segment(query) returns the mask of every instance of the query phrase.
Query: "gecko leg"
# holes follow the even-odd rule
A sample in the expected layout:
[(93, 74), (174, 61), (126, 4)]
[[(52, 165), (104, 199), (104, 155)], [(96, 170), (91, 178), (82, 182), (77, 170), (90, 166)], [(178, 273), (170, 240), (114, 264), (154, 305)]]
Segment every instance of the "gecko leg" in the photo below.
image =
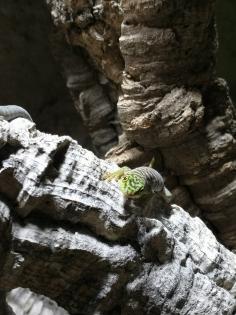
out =
[(117, 181), (125, 175), (128, 170), (131, 170), (127, 167), (123, 167), (117, 170), (118, 171), (110, 172), (106, 172), (102, 177), (103, 181), (104, 180), (110, 181), (114, 179), (116, 181)]

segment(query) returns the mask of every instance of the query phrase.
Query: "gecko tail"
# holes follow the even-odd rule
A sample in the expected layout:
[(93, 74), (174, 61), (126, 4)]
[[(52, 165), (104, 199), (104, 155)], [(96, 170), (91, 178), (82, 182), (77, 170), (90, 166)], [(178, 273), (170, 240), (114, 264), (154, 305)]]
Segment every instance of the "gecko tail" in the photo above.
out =
[(173, 197), (172, 193), (165, 187), (164, 187), (161, 193), (161, 195), (167, 203), (170, 203)]

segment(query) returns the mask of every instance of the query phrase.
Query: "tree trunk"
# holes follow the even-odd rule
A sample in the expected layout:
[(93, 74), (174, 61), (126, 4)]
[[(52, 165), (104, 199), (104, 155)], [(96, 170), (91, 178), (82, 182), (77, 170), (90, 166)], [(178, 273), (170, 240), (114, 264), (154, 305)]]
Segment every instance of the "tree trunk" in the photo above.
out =
[(235, 112), (229, 97), (226, 83), (215, 76), (216, 33), (215, 16), (215, 0), (204, 1), (186, 0), (177, 1), (145, 0), (101, 1), (95, 6), (91, 1), (71, 2), (48, 0), (51, 6), (54, 20), (58, 27), (65, 32), (68, 42), (73, 46), (80, 46), (85, 50), (89, 61), (114, 84), (122, 89), (117, 105), (120, 121), (130, 145), (113, 151), (113, 160), (122, 163), (128, 162), (134, 165), (141, 165), (140, 152), (149, 157), (146, 151), (151, 150), (152, 154), (161, 156), (162, 163), (158, 165), (169, 177), (170, 186), (176, 196), (176, 203), (180, 204), (196, 214), (200, 211), (202, 216), (210, 223), (221, 240), (231, 248), (236, 248), (236, 217), (235, 213), (236, 192), (235, 169), (236, 144)]

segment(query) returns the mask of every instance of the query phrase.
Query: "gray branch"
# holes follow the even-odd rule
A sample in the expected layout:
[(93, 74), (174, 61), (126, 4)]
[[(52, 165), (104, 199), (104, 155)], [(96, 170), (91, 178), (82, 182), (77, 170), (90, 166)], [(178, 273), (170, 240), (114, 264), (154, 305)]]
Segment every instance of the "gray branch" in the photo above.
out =
[(140, 216), (135, 214), (136, 208), (125, 200), (116, 183), (110, 183), (100, 180), (104, 171), (116, 169), (116, 165), (99, 159), (92, 153), (84, 149), (69, 137), (60, 137), (39, 132), (33, 123), (20, 117), (10, 122), (0, 121), (0, 142), (2, 146), (0, 153), (1, 164), (0, 175), (0, 189), (2, 200), (0, 209), (1, 259), (0, 290), (7, 291), (20, 287), (27, 287), (36, 293), (49, 297), (71, 314), (128, 314), (233, 314), (236, 308), (236, 256), (219, 243), (211, 232), (199, 218), (193, 218), (181, 208), (176, 205), (169, 206), (161, 203), (156, 197), (142, 205), (138, 204)]

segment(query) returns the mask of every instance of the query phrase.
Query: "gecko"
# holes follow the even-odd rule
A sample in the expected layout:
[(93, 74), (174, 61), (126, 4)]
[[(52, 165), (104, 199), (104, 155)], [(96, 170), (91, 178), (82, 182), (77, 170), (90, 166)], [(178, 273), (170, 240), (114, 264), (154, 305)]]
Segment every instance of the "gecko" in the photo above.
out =
[(29, 113), (23, 108), (19, 106), (15, 105), (0, 105), (0, 118), (7, 120), (7, 121), (11, 121), (15, 119), (20, 117), (25, 118), (31, 121), (32, 121), (32, 119)]
[(169, 203), (172, 199), (172, 195), (170, 191), (165, 187), (163, 178), (160, 173), (151, 167), (144, 166), (131, 169), (127, 166), (120, 168), (117, 171), (105, 173), (102, 178), (103, 180), (112, 181), (113, 179), (118, 182), (120, 189), (124, 195), (128, 198), (139, 198), (146, 195), (158, 194), (163, 197), (165, 201)]

